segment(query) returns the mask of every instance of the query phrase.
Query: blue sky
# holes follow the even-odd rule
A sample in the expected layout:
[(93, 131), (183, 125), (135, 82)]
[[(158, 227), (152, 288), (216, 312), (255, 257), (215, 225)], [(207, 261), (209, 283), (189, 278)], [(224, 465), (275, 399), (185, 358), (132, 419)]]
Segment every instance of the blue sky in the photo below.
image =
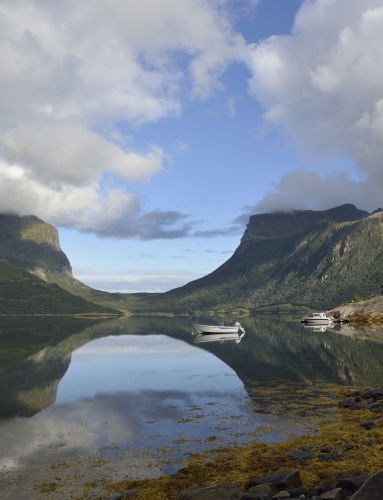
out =
[(23, 215), (34, 214), (59, 227), (61, 243), (72, 264), (75, 276), (91, 286), (112, 291), (165, 291), (208, 273), (228, 259), (240, 242), (249, 213), (302, 209), (323, 209), (349, 202), (370, 210), (382, 205), (383, 105), (383, 7), (380, 0), (200, 0), (108, 0), (56, 3), (39, 0), (15, 0), (0, 4), (0, 211)]
[[(291, 142), (277, 130), (267, 130), (262, 118), (263, 106), (247, 93), (248, 70), (241, 65), (233, 64), (222, 77), (223, 88), (209, 99), (201, 101), (185, 97), (182, 116), (165, 118), (155, 123), (133, 128), (121, 126), (123, 133), (133, 137), (135, 145), (143, 148), (149, 143), (160, 144), (171, 156), (166, 162), (165, 170), (144, 184), (138, 182), (130, 185), (140, 196), (147, 210), (161, 208), (174, 210), (187, 214), (197, 230), (213, 230), (228, 227), (243, 212), (246, 205), (255, 205), (267, 189), (285, 173), (298, 165)], [(60, 227), (61, 245), (71, 260), (75, 274), (92, 285), (111, 290), (131, 291), (162, 290), (168, 289), (209, 273), (229, 258), (239, 243), (244, 227), (239, 227), (237, 233), (211, 238), (186, 237), (181, 239), (140, 241), (99, 237)], [(267, 0), (255, 9), (247, 9), (237, 15), (237, 27), (250, 43), (271, 35), (289, 32), (300, 0)]]

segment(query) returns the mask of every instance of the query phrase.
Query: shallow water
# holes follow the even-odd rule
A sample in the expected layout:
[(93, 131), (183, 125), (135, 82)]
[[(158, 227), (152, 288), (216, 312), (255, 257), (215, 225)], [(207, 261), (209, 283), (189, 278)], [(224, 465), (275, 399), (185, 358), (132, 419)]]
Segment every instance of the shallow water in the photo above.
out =
[(70, 482), (71, 488), (55, 490), (53, 498), (65, 498), (76, 485), (103, 475), (108, 478), (143, 477), (172, 472), (180, 467), (189, 454), (209, 448), (243, 443), (253, 438), (274, 441), (302, 431), (303, 416), (315, 413), (309, 397), (327, 393), (340, 385), (383, 386), (383, 333), (356, 331), (346, 327), (338, 332), (320, 332), (304, 329), (297, 323), (285, 319), (260, 317), (243, 320), (247, 332), (245, 338), (223, 342), (204, 342), (191, 335), (191, 321), (180, 319), (137, 318), (100, 321), (65, 319), (2, 319), (0, 325), (0, 498), (11, 498), (22, 484), (26, 492), (47, 481)]

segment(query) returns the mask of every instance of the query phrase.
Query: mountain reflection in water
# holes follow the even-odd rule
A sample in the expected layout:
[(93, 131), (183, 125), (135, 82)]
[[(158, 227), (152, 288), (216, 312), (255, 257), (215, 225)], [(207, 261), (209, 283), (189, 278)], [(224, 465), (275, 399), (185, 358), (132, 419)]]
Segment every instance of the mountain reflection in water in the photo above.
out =
[(157, 467), (155, 473), (172, 471), (185, 455), (212, 446), (245, 442), (257, 433), (261, 425), (272, 425), (263, 435), (263, 439), (274, 440), (286, 437), (291, 430), (289, 416), (306, 412), (307, 393), (314, 395), (323, 389), (329, 393), (329, 385), (383, 386), (383, 333), (378, 329), (373, 332), (343, 327), (338, 332), (303, 329), (300, 324), (281, 318), (257, 317), (242, 320), (247, 336), (223, 340), (210, 335), (192, 336), (190, 320), (173, 318), (135, 318), (100, 321), (64, 318), (0, 319), (0, 469), (27, 471), (32, 477), (36, 468), (41, 467), (53, 458), (62, 460), (87, 454), (102, 456), (122, 464), (123, 458), (134, 452), (135, 469), (130, 472), (133, 476), (145, 472), (146, 449), (166, 450), (166, 461), (148, 459)]

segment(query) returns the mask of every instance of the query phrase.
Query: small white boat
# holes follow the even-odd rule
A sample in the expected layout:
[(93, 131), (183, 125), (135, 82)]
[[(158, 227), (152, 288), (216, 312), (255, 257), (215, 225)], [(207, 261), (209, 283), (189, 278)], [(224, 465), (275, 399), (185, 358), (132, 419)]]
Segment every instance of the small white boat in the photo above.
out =
[(304, 323), (308, 325), (329, 325), (333, 323), (334, 322), (334, 318), (330, 316), (327, 316), (325, 313), (322, 312), (318, 313), (313, 313), (309, 316), (304, 317), (300, 322)]
[(208, 334), (230, 334), (241, 333), (239, 332), (245, 333), (245, 331), (238, 321), (233, 326), (217, 325), (193, 324), (193, 328), (197, 333)]
[(216, 334), (212, 333), (208, 334), (196, 333), (194, 339), (194, 343), (197, 344), (203, 343), (220, 342), (218, 343), (231, 342), (240, 343), (245, 334), (246, 333), (233, 333)]

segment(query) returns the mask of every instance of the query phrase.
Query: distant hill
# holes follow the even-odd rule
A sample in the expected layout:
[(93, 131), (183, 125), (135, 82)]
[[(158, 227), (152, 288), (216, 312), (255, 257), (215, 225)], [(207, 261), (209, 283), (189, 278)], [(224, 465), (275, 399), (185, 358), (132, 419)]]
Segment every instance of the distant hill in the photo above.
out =
[(143, 310), (147, 309), (180, 312), (203, 311), (257, 311), (276, 310), (280, 311), (307, 308), (328, 309), (335, 305), (351, 299), (354, 295), (366, 296), (378, 292), (383, 281), (383, 214), (380, 210), (373, 214), (359, 210), (354, 205), (346, 204), (327, 211), (296, 211), (289, 213), (260, 214), (252, 216), (239, 246), (232, 257), (211, 274), (166, 293), (149, 297), (137, 306)]

